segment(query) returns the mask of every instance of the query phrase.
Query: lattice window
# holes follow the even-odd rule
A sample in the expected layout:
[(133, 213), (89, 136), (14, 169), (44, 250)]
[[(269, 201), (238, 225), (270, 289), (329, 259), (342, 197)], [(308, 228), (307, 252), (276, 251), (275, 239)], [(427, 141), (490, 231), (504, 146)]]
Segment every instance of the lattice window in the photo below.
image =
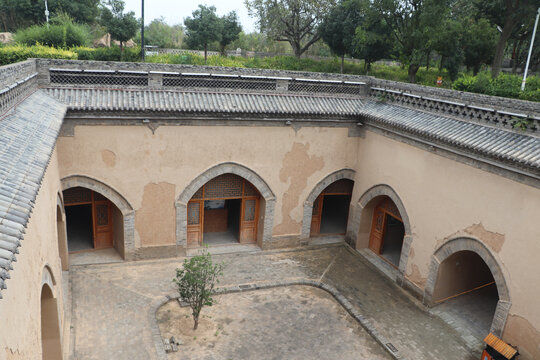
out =
[(242, 189), (243, 179), (239, 176), (232, 174), (223, 174), (209, 181), (205, 186), (205, 192), (204, 199), (221, 198), (242, 197)]
[(90, 203), (92, 200), (92, 191), (88, 189), (80, 187), (74, 187), (76, 188), (71, 188), (63, 191), (64, 204), (85, 203)]
[(187, 209), (188, 219), (188, 225), (198, 225), (200, 222), (200, 202), (189, 202), (188, 205)]
[(244, 200), (245, 205), (244, 206), (244, 221), (253, 221), (255, 220), (256, 208), (256, 202), (258, 202), (254, 199), (247, 199), (249, 200)]
[(259, 194), (258, 190), (249, 182), (246, 179), (244, 187), (244, 196), (258, 196)]
[(192, 199), (202, 199), (203, 197), (203, 192), (204, 186), (198, 189), (196, 193), (192, 196)]
[(94, 72), (68, 71), (60, 71), (50, 70), (50, 77), (51, 83), (66, 84), (106, 85), (142, 86), (148, 86), (148, 74), (144, 73), (136, 73), (126, 72), (126, 73), (98, 71)]
[(288, 90), (293, 92), (326, 93), (333, 93), (352, 94), (356, 95), (360, 94), (361, 85), (338, 83), (313, 82), (305, 81), (291, 80), (288, 86)]
[(237, 89), (260, 90), (276, 90), (276, 81), (272, 79), (259, 79), (261, 78), (254, 79), (235, 77), (226, 77), (222, 78), (214, 76), (200, 76), (178, 75), (163, 75), (163, 86), (193, 88), (212, 88)]
[(397, 219), (401, 220), (401, 216), (399, 211), (397, 207), (393, 201), (389, 198), (386, 198), (380, 202), (378, 206), (379, 208), (383, 209), (394, 217), (398, 218)]
[(352, 180), (346, 179), (342, 179), (336, 181), (328, 186), (323, 192), (325, 194), (352, 194), (354, 183)]
[(101, 204), (96, 206), (96, 217), (97, 225), (100, 226), (107, 226), (109, 223), (108, 209), (108, 205), (104, 204)]
[(94, 201), (107, 201), (108, 199), (99, 193), (98, 192), (94, 192)]

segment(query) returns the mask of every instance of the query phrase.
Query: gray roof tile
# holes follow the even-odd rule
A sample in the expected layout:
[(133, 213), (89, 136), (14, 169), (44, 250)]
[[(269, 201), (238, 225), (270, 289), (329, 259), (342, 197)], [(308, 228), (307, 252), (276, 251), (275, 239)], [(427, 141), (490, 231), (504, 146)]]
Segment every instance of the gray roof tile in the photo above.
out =
[(535, 136), (450, 118), (381, 102), (367, 101), (360, 113), (370, 121), (388, 128), (395, 128), (406, 133), (433, 140), (496, 160), (517, 165), (522, 168), (533, 171), (539, 178), (540, 172), (540, 138)]
[(153, 90), (131, 90), (52, 88), (47, 88), (48, 94), (66, 104), (70, 110), (109, 111), (133, 111), (140, 110), (203, 113), (251, 113), (256, 114), (336, 116), (352, 117), (358, 114), (363, 104), (361, 99), (357, 98), (284, 94), (229, 93)]
[(46, 170), (57, 139), (66, 109), (65, 105), (46, 95), (45, 91), (39, 90), (30, 96), (10, 112), (0, 119), (0, 290), (6, 287), (5, 279), (9, 279), (9, 270), (13, 269), (12, 263), (16, 260), (16, 256), (35, 202), (42, 180)]

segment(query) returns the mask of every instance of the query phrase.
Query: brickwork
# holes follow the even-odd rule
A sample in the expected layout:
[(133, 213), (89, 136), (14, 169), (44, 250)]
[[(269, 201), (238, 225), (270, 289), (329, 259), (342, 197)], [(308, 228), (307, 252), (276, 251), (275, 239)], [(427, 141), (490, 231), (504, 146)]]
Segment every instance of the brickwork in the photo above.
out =
[(262, 237), (260, 240), (262, 246), (271, 240), (274, 216), (275, 198), (274, 194), (266, 182), (255, 172), (240, 164), (230, 162), (217, 165), (207, 170), (191, 182), (180, 195), (175, 203), (176, 211), (176, 244), (181, 247), (186, 248), (187, 244), (187, 203), (200, 188), (209, 181), (220, 175), (231, 173), (239, 176), (245, 179), (255, 186), (264, 200), (260, 202), (264, 205), (264, 215)]
[[(396, 206), (398, 210), (404, 225), (405, 232), (399, 265), (399, 270), (400, 274), (398, 280), (402, 280), (405, 273), (411, 246), (413, 239), (410, 221), (404, 205), (399, 196), (392, 187), (385, 184), (381, 184), (373, 187), (366, 191), (360, 198), (356, 204), (351, 204), (352, 209), (347, 230), (347, 237), (353, 248), (356, 247), (357, 238), (360, 228), (360, 224), (362, 216), (367, 216), (362, 211), (369, 205), (373, 205), (383, 196), (390, 198)], [(373, 264), (377, 267), (377, 262)]]
[(86, 176), (73, 175), (61, 180), (63, 190), (75, 187), (83, 187), (94, 191), (102, 195), (111, 201), (121, 212), (123, 216), (124, 244), (124, 260), (130, 260), (134, 259), (135, 243), (134, 222), (135, 218), (135, 212), (127, 200), (118, 192), (109, 186), (99, 181)]
[(486, 246), (482, 241), (474, 238), (466, 237), (459, 237), (447, 241), (437, 249), (431, 259), (428, 278), (425, 288), (424, 302), (433, 306), (432, 298), (435, 287), (440, 264), (453, 254), (462, 251), (471, 251), (479, 255), (489, 268), (496, 283), (499, 299), (490, 331), (499, 336), (502, 335), (511, 304), (510, 295), (502, 268), (496, 257)]
[(320, 194), (326, 187), (335, 182), (342, 179), (348, 179), (354, 181), (355, 171), (351, 169), (343, 169), (334, 172), (330, 174), (320, 181), (317, 184), (310, 193), (306, 199), (303, 206), (303, 210), (302, 227), (301, 238), (305, 239), (309, 238), (310, 234), (312, 213), (313, 209), (313, 205), (315, 201)]

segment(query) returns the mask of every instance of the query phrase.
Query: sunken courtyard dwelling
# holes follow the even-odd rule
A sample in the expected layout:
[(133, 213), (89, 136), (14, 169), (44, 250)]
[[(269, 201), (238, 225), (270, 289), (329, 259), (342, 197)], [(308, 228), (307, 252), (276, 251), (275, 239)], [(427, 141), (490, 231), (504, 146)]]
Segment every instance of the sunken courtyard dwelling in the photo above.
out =
[(186, 256), (205, 245), (264, 251), (339, 242), (358, 254), (430, 309), (444, 309), (475, 320), (474, 330), (481, 339), (490, 332), (518, 348), (522, 360), (540, 359), (540, 225), (540, 106), (535, 103), (382, 80), (363, 76), (155, 64), (32, 59), (0, 68), (0, 320), (0, 359), (61, 359), (69, 346), (69, 325), (65, 310), (63, 271), (69, 269), (70, 254), (108, 249), (125, 262)]

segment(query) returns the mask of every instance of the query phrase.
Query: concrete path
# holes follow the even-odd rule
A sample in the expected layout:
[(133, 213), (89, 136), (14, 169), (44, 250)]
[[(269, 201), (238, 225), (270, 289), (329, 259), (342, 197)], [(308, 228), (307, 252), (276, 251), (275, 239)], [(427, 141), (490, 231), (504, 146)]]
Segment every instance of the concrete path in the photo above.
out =
[[(220, 286), (302, 280), (321, 281), (335, 288), (351, 302), (355, 308), (367, 318), (378, 332), (397, 349), (400, 356), (412, 360), (443, 358), (447, 360), (475, 360), (466, 348), (460, 336), (443, 321), (427, 312), (400, 289), (368, 264), (362, 257), (343, 245), (324, 248), (297, 251), (265, 252), (251, 254), (215, 255), (214, 260), (225, 262), (226, 268)], [(165, 296), (175, 292), (172, 281), (175, 271), (183, 259), (168, 259), (151, 261), (79, 266), (71, 267), (73, 310), (73, 340), (72, 359), (157, 359), (153, 338), (153, 326), (150, 321), (153, 317), (150, 313), (153, 305)]]

